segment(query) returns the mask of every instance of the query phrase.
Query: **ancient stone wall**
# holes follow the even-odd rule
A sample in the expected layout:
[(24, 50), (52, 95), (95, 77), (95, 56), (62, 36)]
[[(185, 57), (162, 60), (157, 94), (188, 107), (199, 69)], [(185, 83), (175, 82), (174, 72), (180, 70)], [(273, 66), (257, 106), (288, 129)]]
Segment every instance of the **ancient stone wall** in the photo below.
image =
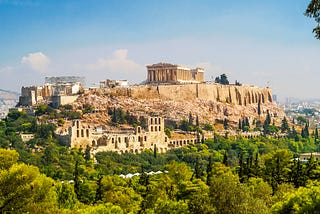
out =
[(84, 148), (88, 147), (92, 148), (92, 154), (103, 151), (111, 151), (120, 153), (120, 154), (129, 152), (134, 153), (139, 153), (147, 148), (152, 150), (156, 148), (159, 153), (165, 152), (172, 148), (186, 146), (190, 143), (195, 143), (197, 142), (195, 137), (179, 138), (179, 139), (167, 137), (164, 131), (164, 119), (160, 117), (149, 117), (147, 123), (147, 127), (145, 131), (139, 125), (134, 132), (118, 133), (102, 132), (102, 129), (99, 133), (94, 127), (87, 125), (79, 120), (74, 120), (68, 130), (61, 130), (56, 133), (60, 141), (71, 147), (78, 147)]
[(258, 103), (258, 102), (265, 103), (272, 102), (272, 90), (269, 88), (259, 88), (251, 86), (222, 85), (219, 84), (183, 84), (179, 85), (150, 85), (134, 86), (128, 89), (127, 95), (134, 98), (146, 98), (144, 99), (152, 98), (156, 98), (169, 99), (179, 101), (189, 100), (187, 101), (195, 100), (196, 98), (208, 100), (224, 102), (237, 105), (244, 105)]

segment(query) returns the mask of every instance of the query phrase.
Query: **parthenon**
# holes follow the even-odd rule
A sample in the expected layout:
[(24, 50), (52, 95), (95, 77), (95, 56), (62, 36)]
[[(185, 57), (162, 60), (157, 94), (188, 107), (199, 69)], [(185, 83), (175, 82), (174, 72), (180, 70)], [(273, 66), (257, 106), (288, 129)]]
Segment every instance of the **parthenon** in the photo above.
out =
[(159, 64), (148, 65), (147, 68), (147, 82), (150, 83), (199, 83), (204, 82), (204, 69), (202, 68), (198, 68), (192, 69), (185, 67), (173, 64), (165, 63), (157, 63)]

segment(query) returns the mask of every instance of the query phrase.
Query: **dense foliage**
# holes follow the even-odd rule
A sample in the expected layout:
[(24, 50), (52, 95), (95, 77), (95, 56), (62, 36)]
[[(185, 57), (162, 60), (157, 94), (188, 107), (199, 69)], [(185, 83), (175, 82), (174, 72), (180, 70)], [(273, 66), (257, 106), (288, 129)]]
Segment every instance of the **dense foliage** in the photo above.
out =
[[(137, 155), (128, 153), (121, 155), (109, 152), (97, 153), (94, 160), (90, 155), (90, 148), (84, 150), (70, 149), (60, 144), (54, 135), (55, 123), (44, 123), (41, 117), (48, 117), (58, 111), (40, 107), (37, 111), (38, 117), (30, 116), (23, 112), (12, 111), (5, 120), (0, 121), (0, 190), (0, 212), (28, 213), (273, 213), (313, 213), (318, 210), (320, 191), (318, 180), (320, 176), (320, 163), (312, 158), (305, 164), (295, 159), (300, 153), (319, 151), (320, 147), (318, 138), (316, 133), (303, 137), (296, 133), (294, 138), (289, 136), (273, 138), (267, 135), (255, 138), (228, 138), (214, 135), (205, 142), (171, 150), (164, 154), (157, 154), (149, 149)], [(184, 126), (189, 129), (200, 126), (191, 114)], [(35, 134), (35, 138), (26, 142), (22, 142), (19, 132)], [(285, 132), (292, 132), (284, 118), (281, 130)], [(245, 117), (241, 122), (241, 129), (250, 126)], [(141, 173), (130, 178), (119, 177), (131, 173)], [(214, 130), (210, 124), (205, 124), (203, 129)], [(265, 122), (266, 126), (272, 126), (271, 122)], [(66, 108), (59, 111), (73, 111)], [(146, 173), (151, 171), (160, 173), (154, 174)], [(122, 115), (119, 109), (117, 115)], [(87, 112), (91, 111), (88, 105)]]

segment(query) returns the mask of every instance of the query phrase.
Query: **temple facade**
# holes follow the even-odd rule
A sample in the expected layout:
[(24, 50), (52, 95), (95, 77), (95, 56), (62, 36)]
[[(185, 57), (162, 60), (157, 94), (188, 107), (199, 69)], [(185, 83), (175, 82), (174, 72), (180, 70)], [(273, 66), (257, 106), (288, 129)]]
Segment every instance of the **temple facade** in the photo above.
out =
[(157, 63), (159, 64), (148, 65), (147, 68), (147, 82), (150, 83), (199, 83), (204, 82), (204, 69), (202, 68), (198, 68), (192, 69), (185, 67), (177, 65), (166, 63)]

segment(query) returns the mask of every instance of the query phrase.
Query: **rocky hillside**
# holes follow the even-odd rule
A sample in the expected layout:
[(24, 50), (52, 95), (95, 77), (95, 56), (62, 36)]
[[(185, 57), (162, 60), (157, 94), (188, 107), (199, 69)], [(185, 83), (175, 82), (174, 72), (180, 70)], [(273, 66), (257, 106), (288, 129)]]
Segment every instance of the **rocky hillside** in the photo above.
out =
[[(122, 90), (118, 89), (99, 89), (90, 91), (80, 96), (77, 101), (73, 104), (74, 108), (79, 109), (85, 104), (89, 104), (99, 111), (93, 114), (87, 115), (85, 118), (89, 123), (98, 124), (106, 123), (109, 119), (106, 110), (114, 107), (118, 108), (120, 107), (124, 110), (138, 116), (141, 115), (158, 115), (170, 120), (179, 121), (189, 117), (190, 111), (193, 116), (198, 115), (200, 123), (205, 124), (205, 123), (216, 124), (222, 123), (224, 119), (228, 120), (230, 125), (237, 127), (239, 119), (244, 117), (248, 117), (251, 123), (256, 119), (260, 119), (257, 112), (258, 107), (258, 103), (254, 103), (243, 105), (238, 105), (233, 103), (223, 102), (211, 99), (193, 98), (184, 99), (180, 96), (175, 98), (172, 94), (166, 97), (160, 96), (153, 90), (145, 90), (143, 96), (133, 96), (126, 92), (131, 89)], [(260, 118), (263, 122), (268, 109), (276, 124), (279, 124), (281, 120), (285, 115), (282, 109), (273, 102), (267, 101), (261, 104), (261, 113)]]
[(0, 89), (0, 118), (1, 118), (5, 117), (10, 108), (14, 107), (17, 103), (19, 98), (19, 94), (15, 92), (8, 91)]

